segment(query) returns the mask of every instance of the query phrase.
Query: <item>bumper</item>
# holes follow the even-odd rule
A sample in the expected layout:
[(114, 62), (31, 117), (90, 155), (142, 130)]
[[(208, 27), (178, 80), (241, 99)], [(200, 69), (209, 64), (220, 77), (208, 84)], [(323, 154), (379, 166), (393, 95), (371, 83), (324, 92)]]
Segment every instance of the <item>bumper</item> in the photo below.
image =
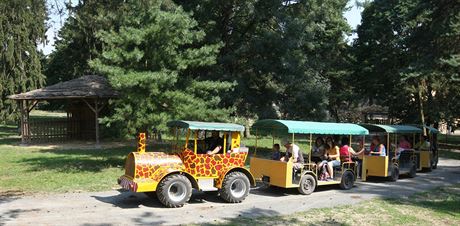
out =
[(122, 175), (118, 180), (118, 184), (124, 189), (134, 192), (149, 192), (156, 191), (156, 186), (157, 188), (158, 183), (148, 178), (137, 179), (133, 179), (125, 175)]
[(138, 184), (130, 179), (124, 176), (121, 176), (118, 180), (118, 184), (124, 189), (134, 192), (137, 192), (138, 188)]

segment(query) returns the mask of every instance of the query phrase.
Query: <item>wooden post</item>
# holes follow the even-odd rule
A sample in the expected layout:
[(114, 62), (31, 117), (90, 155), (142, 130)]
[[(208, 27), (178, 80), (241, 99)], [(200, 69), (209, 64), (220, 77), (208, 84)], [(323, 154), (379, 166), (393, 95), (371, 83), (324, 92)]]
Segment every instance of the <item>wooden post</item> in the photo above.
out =
[(82, 99), (93, 112), (95, 115), (95, 132), (96, 146), (99, 147), (99, 129), (98, 118), (100, 110), (104, 107), (104, 104), (99, 104), (99, 99), (97, 98), (95, 98), (94, 107), (86, 100), (84, 99)]

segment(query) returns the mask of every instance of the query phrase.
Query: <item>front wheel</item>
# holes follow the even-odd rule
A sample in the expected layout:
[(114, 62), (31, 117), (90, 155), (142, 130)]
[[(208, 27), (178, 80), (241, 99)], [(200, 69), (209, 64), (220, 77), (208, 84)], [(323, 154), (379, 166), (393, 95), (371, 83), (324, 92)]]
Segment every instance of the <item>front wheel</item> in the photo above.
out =
[(241, 202), (248, 196), (250, 188), (250, 183), (248, 178), (244, 173), (240, 172), (231, 172), (225, 176), (224, 180), (222, 184), (222, 187), (219, 193), (221, 197), (221, 198), (230, 203), (239, 203)]
[(409, 173), (409, 177), (412, 178), (414, 178), (416, 175), (417, 168), (415, 163), (414, 162), (411, 166)]
[(390, 181), (394, 182), (398, 180), (399, 178), (399, 171), (398, 167), (393, 165), (390, 170)]
[(355, 178), (354, 174), (350, 171), (349, 170), (345, 171), (343, 175), (341, 180), (340, 187), (345, 190), (348, 190), (352, 188), (354, 184)]
[(438, 157), (436, 156), (433, 161), (432, 165), (432, 169), (437, 169), (438, 161)]
[(192, 193), (192, 186), (189, 180), (186, 176), (179, 174), (176, 174), (165, 177), (160, 183), (157, 188), (156, 194), (160, 202), (164, 205), (168, 207), (173, 208), (182, 207), (185, 203), (189, 201)]
[(316, 182), (315, 178), (311, 175), (309, 174), (305, 174), (301, 179), (299, 185), (298, 190), (301, 194), (305, 195), (309, 195), (315, 190), (316, 186)]

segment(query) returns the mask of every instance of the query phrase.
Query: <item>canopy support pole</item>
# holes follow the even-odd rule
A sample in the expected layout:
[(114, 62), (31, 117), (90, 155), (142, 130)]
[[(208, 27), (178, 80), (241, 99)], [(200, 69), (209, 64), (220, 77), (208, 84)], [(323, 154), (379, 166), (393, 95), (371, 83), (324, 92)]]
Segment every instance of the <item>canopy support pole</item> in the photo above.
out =
[(310, 141), (309, 144), (310, 142), (310, 154), (307, 156), (309, 156), (308, 161), (309, 165), (311, 163), (311, 159), (312, 151), (311, 153), (312, 147), (312, 135), (311, 132), (309, 137)]

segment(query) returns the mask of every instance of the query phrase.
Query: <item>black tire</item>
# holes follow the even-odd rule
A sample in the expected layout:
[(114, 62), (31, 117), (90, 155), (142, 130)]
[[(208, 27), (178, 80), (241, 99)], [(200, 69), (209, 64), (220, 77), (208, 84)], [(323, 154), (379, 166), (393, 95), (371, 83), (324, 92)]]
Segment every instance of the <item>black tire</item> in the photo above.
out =
[(411, 178), (414, 178), (416, 176), (417, 168), (415, 163), (412, 163), (408, 176)]
[(158, 199), (157, 198), (156, 192), (144, 192), (144, 194), (150, 198), (154, 199)]
[(248, 178), (244, 173), (235, 171), (230, 173), (226, 175), (222, 184), (222, 187), (219, 192), (221, 198), (227, 202), (232, 203), (239, 203), (241, 202), (248, 196), (250, 188), (250, 183)]
[(437, 169), (438, 161), (438, 159), (439, 161), (438, 156), (436, 156), (433, 161), (432, 165), (432, 169)]
[(389, 180), (393, 182), (397, 181), (399, 178), (399, 168), (397, 166), (393, 165), (390, 169), (390, 175)]
[(308, 174), (304, 174), (300, 180), (300, 181), (298, 189), (299, 193), (303, 194), (304, 195), (309, 195), (314, 192), (314, 191), (316, 187), (316, 182), (315, 178), (312, 175)]
[(351, 189), (354, 185), (355, 180), (355, 176), (352, 171), (348, 170), (344, 172), (341, 179), (340, 187), (345, 190), (347, 190)]
[(189, 201), (192, 193), (192, 187), (191, 183), (187, 177), (183, 175), (179, 174), (176, 174), (165, 177), (159, 184), (157, 188), (156, 194), (160, 202), (167, 207), (173, 208), (182, 207), (185, 203)]

